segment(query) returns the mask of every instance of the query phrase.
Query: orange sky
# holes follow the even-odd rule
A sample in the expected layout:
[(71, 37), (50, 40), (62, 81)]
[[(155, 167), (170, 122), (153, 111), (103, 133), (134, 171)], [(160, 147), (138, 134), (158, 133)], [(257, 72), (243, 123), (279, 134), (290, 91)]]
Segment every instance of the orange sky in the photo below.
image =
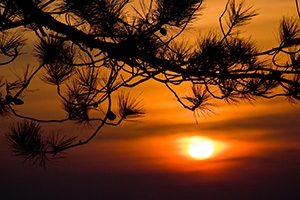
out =
[[(146, 115), (137, 123), (131, 123), (127, 122), (118, 127), (104, 128), (99, 136), (88, 145), (68, 151), (67, 158), (60, 161), (58, 166), (50, 164), (46, 170), (21, 164), (21, 159), (10, 157), (10, 152), (4, 141), (3, 133), (7, 131), (9, 124), (9, 119), (1, 122), (0, 148), (2, 153), (0, 163), (1, 191), (5, 191), (5, 195), (17, 197), (17, 193), (21, 194), (32, 199), (70, 199), (82, 199), (83, 195), (87, 199), (166, 199), (232, 199), (276, 199), (290, 199), (288, 195), (296, 194), (300, 182), (299, 178), (300, 164), (300, 126), (299, 122), (300, 112), (298, 105), (291, 105), (284, 99), (255, 101), (253, 105), (243, 101), (240, 105), (227, 105), (222, 103), (215, 109), (217, 114), (209, 116), (197, 118), (198, 125), (193, 114), (182, 108), (172, 95), (163, 85), (151, 81), (135, 88), (133, 92), (137, 94), (141, 93), (145, 103)], [(269, 48), (275, 45), (278, 22), (284, 14), (295, 15), (296, 11), (293, 0), (263, 0), (259, 1), (247, 0), (246, 2), (255, 6), (260, 14), (250, 25), (245, 28), (245, 36), (251, 35), (262, 48)], [(183, 153), (185, 146), (184, 139), (191, 136), (203, 136), (211, 138), (222, 145), (218, 154), (207, 160), (194, 160)], [(50, 87), (43, 92), (37, 91), (26, 99), (26, 107), (19, 110), (29, 114), (41, 116), (56, 116), (61, 104), (53, 101), (53, 97), (49, 91), (55, 91)], [(218, 26), (218, 17), (227, 1), (221, 0), (216, 3), (212, 1), (207, 1), (200, 20), (188, 31), (189, 38), (195, 36), (199, 30), (204, 31)], [(68, 125), (60, 128), (67, 133), (77, 132), (81, 137), (92, 131), (88, 128), (82, 128)], [(29, 60), (27, 56), (22, 60), (17, 60), (18, 63)], [(9, 70), (5, 67), (2, 73), (8, 74)], [(178, 91), (189, 91), (182, 88)]]

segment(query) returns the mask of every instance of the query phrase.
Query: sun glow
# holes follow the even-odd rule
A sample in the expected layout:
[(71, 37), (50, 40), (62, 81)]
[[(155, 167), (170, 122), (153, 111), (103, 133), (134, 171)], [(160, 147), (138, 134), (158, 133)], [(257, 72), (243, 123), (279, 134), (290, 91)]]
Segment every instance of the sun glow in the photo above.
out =
[(192, 158), (201, 160), (206, 159), (212, 156), (215, 150), (215, 147), (213, 143), (210, 139), (202, 137), (198, 137), (194, 136), (196, 137), (191, 137), (188, 144), (188, 153)]
[(192, 136), (188, 136), (180, 137), (176, 139), (176, 145), (178, 149), (178, 153), (182, 156), (186, 158), (191, 161), (194, 160), (219, 160), (225, 158), (227, 158), (230, 153), (230, 149), (232, 149), (232, 145), (230, 141), (225, 141), (216, 139), (212, 139), (205, 136), (202, 136), (195, 134)]

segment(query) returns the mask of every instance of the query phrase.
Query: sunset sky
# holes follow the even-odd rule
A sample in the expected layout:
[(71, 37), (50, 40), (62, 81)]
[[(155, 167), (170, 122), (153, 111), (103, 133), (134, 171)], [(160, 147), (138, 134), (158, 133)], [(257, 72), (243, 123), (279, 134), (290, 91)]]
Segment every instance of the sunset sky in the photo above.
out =
[[(0, 121), (0, 199), (35, 199), (50, 200), (70, 199), (74, 200), (87, 199), (135, 199), (146, 200), (231, 199), (300, 199), (299, 187), (300, 183), (300, 106), (296, 104), (291, 105), (286, 99), (282, 98), (267, 100), (260, 99), (253, 103), (243, 102), (237, 105), (229, 105), (219, 102), (215, 110), (216, 114), (205, 116), (194, 117), (193, 113), (183, 108), (163, 85), (150, 81), (135, 88), (133, 92), (142, 96), (146, 111), (145, 117), (140, 118), (139, 122), (126, 122), (117, 127), (104, 128), (98, 136), (87, 145), (67, 151), (66, 158), (59, 161), (56, 165), (50, 164), (45, 169), (22, 163), (22, 159), (13, 157), (4, 137), (12, 120), (6, 119)], [(295, 1), (291, 0), (259, 0), (246, 0), (247, 4), (254, 5), (260, 14), (251, 23), (243, 29), (245, 37), (250, 35), (262, 50), (276, 45), (279, 20), (285, 15), (291, 16), (296, 15)], [(223, 12), (226, 0), (211, 1), (207, 0), (201, 16), (187, 31), (188, 37), (196, 37), (200, 31), (204, 32), (212, 28), (218, 29), (218, 16)], [(45, 93), (37, 92), (28, 95), (26, 107), (20, 111), (41, 116), (55, 116), (61, 105), (46, 91), (55, 91), (53, 87), (45, 88)], [(194, 159), (187, 153), (189, 138), (195, 136), (209, 138), (215, 145), (215, 151), (210, 158), (202, 160)], [(91, 128), (68, 124), (60, 129), (66, 133), (76, 133), (83, 138), (85, 134), (92, 132)], [(33, 57), (15, 61), (26, 65)], [(180, 93), (189, 92), (188, 88), (180, 88)], [(5, 67), (2, 73), (6, 75), (11, 72)], [(46, 132), (53, 125), (48, 125), (44, 128)]]

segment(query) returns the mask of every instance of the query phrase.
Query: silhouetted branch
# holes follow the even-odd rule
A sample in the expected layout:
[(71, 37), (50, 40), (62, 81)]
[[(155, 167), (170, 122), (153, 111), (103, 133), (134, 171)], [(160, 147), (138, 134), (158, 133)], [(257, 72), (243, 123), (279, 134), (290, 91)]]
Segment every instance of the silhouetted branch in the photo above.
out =
[(122, 119), (127, 120), (132, 120), (136, 118), (138, 118), (145, 114), (145, 112), (143, 108), (142, 109), (141, 101), (137, 99), (140, 97), (132, 97), (127, 93), (121, 92), (118, 97), (119, 113)]
[(8, 60), (3, 62), (2, 60), (0, 64), (1, 65), (5, 65), (10, 63), (14, 61), (20, 54), (20, 52), (22, 48), (25, 44), (25, 40), (20, 32), (11, 32), (4, 31), (0, 32), (0, 56), (1, 54), (8, 58)]
[(24, 160), (24, 162), (28, 162), (32, 164), (37, 164), (40, 166), (45, 167), (47, 161), (51, 161), (55, 159), (62, 158), (61, 152), (66, 149), (73, 145), (77, 137), (73, 137), (67, 138), (65, 135), (61, 137), (60, 132), (54, 133), (47, 137), (43, 137), (41, 128), (39, 124), (32, 122), (27, 121), (23, 121), (16, 124), (16, 126), (12, 126), (10, 131), (6, 135), (7, 140), (12, 150), (14, 156), (22, 157)]
[(295, 0), (296, 8), (298, 16), (299, 17), (300, 17), (300, 13), (298, 0)]
[(49, 151), (53, 152), (53, 155), (56, 156), (56, 154), (61, 152), (65, 149), (72, 145), (75, 141), (77, 138), (78, 137), (73, 137), (67, 138), (67, 136), (65, 135), (61, 137), (59, 132), (58, 131), (55, 135), (54, 133), (47, 138), (47, 142), (46, 142), (49, 147), (47, 148), (51, 149)]
[(300, 33), (299, 18), (290, 18), (284, 17), (280, 24), (280, 30), (279, 34), (281, 45), (285, 47), (286, 45), (286, 47), (300, 44)]
[[(3, 117), (5, 117), (9, 115), (10, 114), (9, 109), (9, 108), (6, 102), (7, 102), (7, 97), (3, 95), (3, 94), (0, 89), (0, 116)], [(1, 90), (3, 86), (4, 88), (5, 84), (3, 80), (3, 78), (4, 77), (0, 76), (0, 88)]]
[[(10, 116), (27, 120), (12, 127), (7, 137), (15, 155), (22, 157), (26, 160), (44, 166), (46, 161), (59, 157), (65, 150), (86, 144), (98, 135), (103, 126), (116, 126), (125, 120), (134, 121), (145, 114), (139, 96), (132, 96), (126, 92), (116, 93), (125, 87), (129, 89), (149, 80), (153, 80), (164, 84), (183, 107), (195, 113), (195, 117), (212, 113), (217, 101), (223, 100), (228, 103), (237, 103), (244, 100), (252, 102), (258, 98), (268, 99), (283, 96), (293, 103), (300, 101), (300, 42), (299, 13), (298, 0), (295, 3), (299, 17), (286, 17), (281, 20), (278, 33), (279, 43), (271, 49), (261, 50), (253, 39), (243, 37), (241, 33), (243, 26), (248, 24), (257, 13), (253, 6), (247, 6), (244, 1), (228, 0), (223, 11), (219, 17), (220, 30), (214, 30), (202, 35), (193, 43), (187, 40), (181, 41), (180, 37), (189, 25), (197, 19), (203, 6), (203, 0), (161, 0), (139, 1), (139, 7), (127, 0), (87, 0), (83, 1), (73, 0), (54, 1), (50, 0), (37, 1), (33, 0), (2, 0), (0, 4), (0, 53), (3, 58), (0, 65), (12, 63), (20, 54), (25, 42), (23, 32), (27, 31), (36, 42), (33, 54), (39, 63), (38, 67), (31, 70), (27, 67), (23, 74), (15, 73), (15, 80), (9, 80), (4, 77), (0, 79), (0, 116)], [(17, 106), (28, 106), (24, 99), (33, 80), (38, 77), (55, 88), (56, 96), (66, 113), (65, 117), (39, 119), (32, 113), (27, 115), (19, 111)], [(69, 121), (80, 124), (96, 127), (84, 140), (77, 140), (73, 137), (62, 136), (58, 130), (49, 137), (44, 137), (39, 123), (63, 123)], [(192, 86), (190, 95), (179, 95), (176, 87), (189, 82)]]
[(46, 150), (46, 146), (47, 144), (43, 141), (41, 133), (41, 129), (39, 125), (32, 122), (25, 121), (22, 123), (17, 123), (17, 125), (16, 126), (12, 126), (10, 132), (5, 136), (7, 136), (7, 140), (12, 149), (13, 154), (14, 156), (18, 156), (24, 158), (24, 161), (28, 161), (33, 164), (38, 164), (41, 166), (45, 166), (46, 156), (43, 152)]
[(209, 107), (213, 107), (213, 104), (209, 103), (208, 101), (212, 99), (213, 99), (206, 88), (204, 89), (203, 90), (202, 86), (197, 85), (193, 85), (192, 88), (192, 95), (190, 96), (185, 96), (184, 99), (188, 100), (191, 104), (191, 110), (195, 111), (196, 110), (200, 110), (198, 111), (202, 113), (209, 112), (213, 112), (211, 108)]

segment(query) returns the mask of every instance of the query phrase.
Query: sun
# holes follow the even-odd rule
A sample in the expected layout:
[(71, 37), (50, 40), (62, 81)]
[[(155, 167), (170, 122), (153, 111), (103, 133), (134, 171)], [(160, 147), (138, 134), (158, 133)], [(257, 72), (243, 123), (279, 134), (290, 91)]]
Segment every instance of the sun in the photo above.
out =
[(214, 143), (209, 139), (204, 137), (194, 136), (196, 137), (192, 137), (189, 139), (188, 148), (187, 148), (189, 156), (190, 156), (195, 159), (202, 160), (206, 159), (212, 156), (215, 150), (215, 148)]

